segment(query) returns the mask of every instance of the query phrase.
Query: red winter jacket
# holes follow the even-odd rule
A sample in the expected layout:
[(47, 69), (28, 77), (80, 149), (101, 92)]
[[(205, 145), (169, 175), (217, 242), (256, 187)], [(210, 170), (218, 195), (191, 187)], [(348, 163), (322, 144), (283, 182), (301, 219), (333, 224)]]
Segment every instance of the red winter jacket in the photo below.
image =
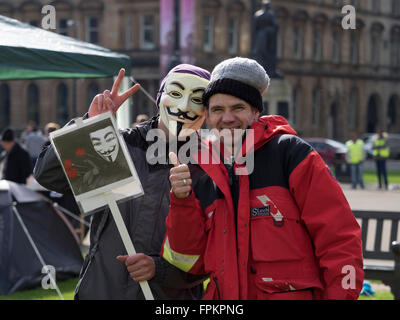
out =
[[(254, 151), (254, 170), (248, 175), (238, 175), (239, 191), (236, 222), (229, 180), (229, 174), (224, 164), (205, 164), (198, 160), (200, 167), (192, 166), (191, 171), (193, 191), (186, 199), (177, 199), (171, 191), (170, 211), (166, 220), (167, 232), (162, 250), (163, 257), (171, 263), (185, 271), (196, 274), (210, 274), (210, 281), (203, 299), (357, 299), (362, 286), (363, 278), (361, 235), (360, 228), (339, 185), (319, 155), (306, 143), (296, 136), (295, 132), (281, 116), (267, 116), (252, 124), (254, 131), (254, 144), (247, 143), (247, 155)], [(211, 153), (212, 147), (204, 151)], [(241, 166), (235, 164), (235, 169)]]

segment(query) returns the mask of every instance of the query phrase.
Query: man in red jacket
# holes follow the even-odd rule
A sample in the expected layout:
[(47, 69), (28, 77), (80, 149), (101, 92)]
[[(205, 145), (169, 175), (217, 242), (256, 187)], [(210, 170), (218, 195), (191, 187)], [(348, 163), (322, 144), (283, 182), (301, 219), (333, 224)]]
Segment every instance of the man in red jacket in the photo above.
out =
[[(363, 283), (361, 230), (338, 183), (316, 151), (296, 135), (285, 119), (279, 116), (258, 117), (262, 109), (262, 94), (269, 86), (269, 78), (264, 69), (254, 60), (243, 58), (233, 58), (222, 62), (213, 69), (210, 82), (203, 96), (207, 123), (219, 133), (226, 131), (234, 133), (234, 138), (227, 144), (226, 134), (216, 142), (211, 139), (195, 158), (198, 165), (180, 165), (175, 155), (171, 153), (171, 161), (175, 164), (169, 173), (172, 189), (170, 196), (170, 211), (166, 221), (167, 231), (162, 250), (163, 257), (171, 263), (189, 273), (211, 275), (204, 299), (357, 299)], [(202, 160), (215, 159), (215, 150), (219, 150), (221, 162)], [(243, 142), (239, 152), (231, 147)]]

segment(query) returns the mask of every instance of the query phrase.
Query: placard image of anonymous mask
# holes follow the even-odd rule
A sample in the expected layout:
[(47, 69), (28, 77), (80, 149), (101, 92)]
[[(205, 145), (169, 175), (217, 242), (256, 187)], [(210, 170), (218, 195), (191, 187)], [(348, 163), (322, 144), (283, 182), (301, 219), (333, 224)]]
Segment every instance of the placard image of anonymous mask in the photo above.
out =
[(107, 161), (112, 162), (116, 160), (118, 153), (119, 149), (119, 145), (118, 140), (112, 127), (108, 125), (108, 127), (103, 128), (90, 133), (90, 138), (93, 146), (95, 150), (101, 157)]
[(202, 125), (205, 117), (205, 113), (202, 96), (208, 83), (208, 80), (193, 74), (183, 73), (171, 73), (167, 79), (161, 96), (159, 105), (160, 111), (160, 116), (161, 120), (168, 129), (170, 133), (177, 137), (184, 137), (199, 129)]
[(125, 151), (110, 113), (102, 115), (89, 119), (77, 126), (68, 126), (54, 133), (51, 139), (57, 151), (58, 155), (75, 196), (80, 196), (88, 192), (97, 192), (97, 189), (118, 183), (133, 176), (128, 161), (130, 159), (129, 154)]

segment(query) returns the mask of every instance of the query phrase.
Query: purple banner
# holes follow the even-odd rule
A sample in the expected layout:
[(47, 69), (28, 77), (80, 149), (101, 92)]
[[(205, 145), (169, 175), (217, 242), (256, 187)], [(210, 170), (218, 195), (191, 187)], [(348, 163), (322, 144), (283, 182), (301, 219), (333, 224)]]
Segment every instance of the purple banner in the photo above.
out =
[(181, 0), (181, 10), (180, 14), (181, 28), (180, 36), (181, 54), (181, 59), (182, 63), (186, 63), (193, 64), (194, 62), (194, 24), (195, 18), (194, 14), (195, 8), (195, 0)]
[[(174, 0), (161, 0), (160, 4), (160, 72), (162, 78), (168, 71), (168, 67), (174, 52), (175, 27), (174, 12)], [(180, 0), (180, 59), (181, 63), (187, 63), (194, 64), (194, 34), (193, 30), (195, 17), (194, 18), (195, 0)]]
[(160, 47), (160, 67), (161, 79), (167, 72), (168, 64), (173, 53), (174, 45), (174, 0), (160, 0)]

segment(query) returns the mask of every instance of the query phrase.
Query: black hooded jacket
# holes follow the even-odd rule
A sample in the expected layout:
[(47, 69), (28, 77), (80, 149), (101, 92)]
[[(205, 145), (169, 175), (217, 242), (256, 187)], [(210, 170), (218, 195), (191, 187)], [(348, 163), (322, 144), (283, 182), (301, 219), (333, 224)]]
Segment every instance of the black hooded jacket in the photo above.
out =
[[(146, 159), (146, 151), (153, 142), (147, 142), (146, 137), (148, 130), (157, 128), (158, 117), (155, 117), (133, 129), (128, 129), (121, 131), (143, 187), (144, 195), (138, 198), (123, 202), (118, 204), (122, 216), (134, 245), (136, 252), (147, 254), (154, 259), (156, 267), (155, 276), (148, 282), (155, 299), (200, 299), (203, 293), (202, 286), (203, 277), (194, 276), (186, 273), (169, 264), (159, 255), (166, 230), (165, 225), (165, 219), (169, 210), (169, 194), (170, 190), (169, 175), (170, 165), (159, 164), (151, 165)], [(90, 249), (83, 264), (75, 294), (75, 299), (119, 299), (139, 300), (145, 299), (138, 283), (131, 279), (125, 265), (115, 258), (119, 255), (125, 255), (126, 251), (110, 211), (108, 209), (93, 214), (90, 232)], [(46, 188), (61, 193), (71, 193), (68, 183), (52, 146), (47, 144), (39, 156), (34, 171), (34, 176), (39, 183)]]

